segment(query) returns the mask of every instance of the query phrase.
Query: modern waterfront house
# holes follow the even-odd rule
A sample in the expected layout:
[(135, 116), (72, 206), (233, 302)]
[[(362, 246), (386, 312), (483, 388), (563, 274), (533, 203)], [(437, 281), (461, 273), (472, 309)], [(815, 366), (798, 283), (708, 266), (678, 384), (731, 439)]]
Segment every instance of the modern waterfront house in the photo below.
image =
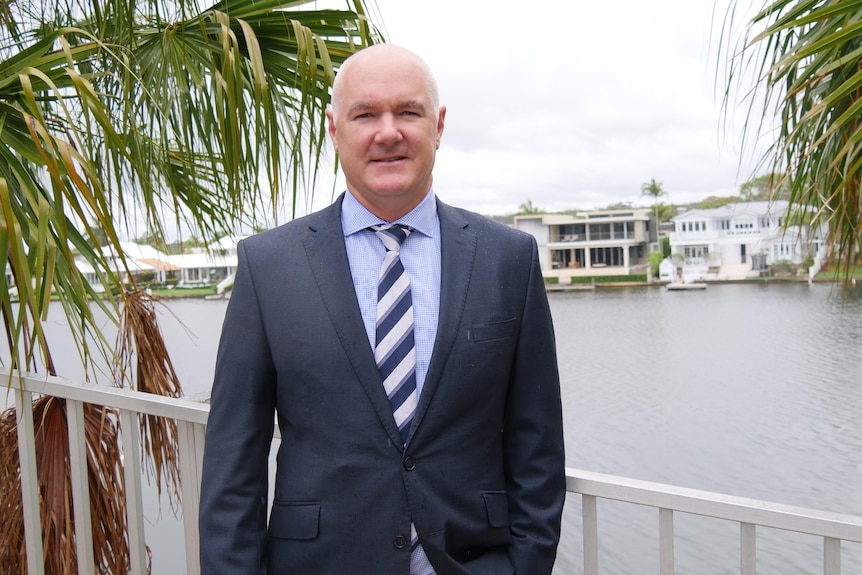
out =
[(579, 276), (626, 275), (637, 273), (646, 273), (648, 250), (651, 241), (650, 226), (650, 210), (634, 208), (621, 210), (604, 210), (574, 214), (541, 214), (514, 216), (514, 227), (533, 235), (537, 241), (542, 272), (545, 277), (556, 277), (564, 284)]
[(784, 226), (788, 217), (792, 217), (791, 206), (786, 200), (732, 203), (718, 208), (689, 210), (673, 218), (674, 231), (669, 234), (672, 257), (682, 277), (688, 280), (717, 279), (741, 279), (766, 273), (772, 265), (781, 262), (800, 265), (807, 260), (817, 262), (823, 257), (826, 237), (826, 228), (811, 229), (803, 225)]

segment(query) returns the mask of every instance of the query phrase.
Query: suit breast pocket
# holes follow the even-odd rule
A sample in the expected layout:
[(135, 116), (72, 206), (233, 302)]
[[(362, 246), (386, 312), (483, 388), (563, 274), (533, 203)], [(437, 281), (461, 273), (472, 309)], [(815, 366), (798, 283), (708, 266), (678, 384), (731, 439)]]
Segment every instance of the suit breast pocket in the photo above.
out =
[(511, 338), (515, 335), (518, 323), (516, 318), (506, 320), (483, 323), (473, 325), (468, 332), (468, 339), (475, 343), (489, 342)]

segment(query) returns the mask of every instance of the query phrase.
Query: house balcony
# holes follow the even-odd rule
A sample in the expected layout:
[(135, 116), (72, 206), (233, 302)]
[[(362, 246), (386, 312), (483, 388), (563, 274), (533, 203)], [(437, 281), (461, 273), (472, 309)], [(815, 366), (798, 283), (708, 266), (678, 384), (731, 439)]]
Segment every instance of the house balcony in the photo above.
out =
[(675, 231), (668, 234), (672, 244), (678, 244), (682, 245), (686, 244), (712, 242), (729, 239), (750, 238), (766, 238), (774, 236), (777, 230), (761, 228), (741, 228), (743, 229), (723, 230), (693, 231), (679, 232)]
[[(50, 554), (53, 550), (43, 550), (40, 522), (39, 488), (37, 483), (32, 400), (35, 395), (48, 395), (65, 399), (69, 433), (71, 481), (74, 515), (79, 575), (94, 573), (93, 552), (86, 457), (83, 429), (83, 403), (110, 407), (119, 414), (128, 520), (131, 575), (147, 574), (147, 550), (145, 545), (141, 463), (137, 419), (144, 415), (172, 418), (177, 422), (179, 438), (179, 464), (182, 481), (182, 514), (186, 562), (184, 566), (177, 565), (174, 572), (199, 575), (198, 507), (205, 426), (209, 409), (208, 404), (187, 399), (172, 399), (124, 389), (80, 383), (56, 377), (11, 373), (5, 368), (0, 370), (14, 394), (16, 406), (28, 406), (16, 411), (28, 570), (29, 575), (44, 575), (43, 552)], [(841, 555), (843, 542), (862, 543), (862, 517), (840, 514), (620, 477), (566, 468), (567, 491), (581, 497), (582, 531), (579, 535), (565, 534), (561, 546), (583, 546), (583, 574), (599, 574), (600, 502), (610, 500), (654, 509), (659, 552), (658, 570), (647, 571), (665, 575), (675, 575), (674, 549), (676, 537), (687, 538), (689, 534), (676, 532), (674, 522), (679, 515), (689, 514), (735, 523), (739, 530), (739, 563), (741, 575), (755, 575), (758, 533), (761, 528), (771, 528), (801, 533), (821, 541), (823, 575), (842, 575)]]
[(551, 234), (549, 240), (549, 244), (556, 245), (561, 244), (584, 243), (590, 242), (595, 243), (601, 242), (617, 244), (624, 243), (641, 243), (645, 240), (636, 237), (632, 234), (627, 234), (619, 232), (608, 234), (595, 235), (581, 234)]

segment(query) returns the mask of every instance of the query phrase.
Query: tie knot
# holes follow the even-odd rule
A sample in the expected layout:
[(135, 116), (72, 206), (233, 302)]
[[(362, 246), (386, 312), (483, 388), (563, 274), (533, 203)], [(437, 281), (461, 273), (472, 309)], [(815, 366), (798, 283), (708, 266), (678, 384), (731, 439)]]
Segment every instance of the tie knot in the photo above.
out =
[(401, 246), (413, 229), (408, 226), (401, 224), (380, 224), (368, 228), (376, 233), (383, 243), (387, 251), (398, 251)]

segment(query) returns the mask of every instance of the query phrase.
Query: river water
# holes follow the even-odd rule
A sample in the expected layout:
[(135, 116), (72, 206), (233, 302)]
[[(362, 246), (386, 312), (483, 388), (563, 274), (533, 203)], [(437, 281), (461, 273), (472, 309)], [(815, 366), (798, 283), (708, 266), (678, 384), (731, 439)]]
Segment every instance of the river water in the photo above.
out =
[[(567, 465), (576, 468), (854, 515), (862, 514), (862, 290), (852, 289), (845, 300), (833, 285), (773, 284), (756, 285), (711, 285), (704, 291), (670, 292), (657, 288), (619, 288), (549, 294), (557, 337), (564, 408)], [(206, 391), (211, 383), (214, 357), (226, 305), (224, 301), (180, 300), (168, 302), (161, 312), (164, 333), (187, 395)], [(600, 566), (603, 574), (622, 575), (658, 573), (658, 511), (648, 508), (600, 500), (599, 505)], [(684, 575), (727, 575), (739, 573), (739, 528), (734, 523), (679, 514), (675, 518), (677, 573)], [(817, 538), (764, 529), (758, 531), (758, 574), (822, 574), (822, 543)], [(154, 574), (177, 573), (182, 564), (181, 532), (153, 510), (147, 538), (153, 548)], [(580, 496), (568, 495), (556, 574), (582, 574)], [(843, 573), (862, 574), (862, 544), (843, 544)], [(55, 344), (55, 358), (62, 373), (76, 378), (76, 354)], [(52, 329), (62, 332), (64, 322), (57, 307)]]

